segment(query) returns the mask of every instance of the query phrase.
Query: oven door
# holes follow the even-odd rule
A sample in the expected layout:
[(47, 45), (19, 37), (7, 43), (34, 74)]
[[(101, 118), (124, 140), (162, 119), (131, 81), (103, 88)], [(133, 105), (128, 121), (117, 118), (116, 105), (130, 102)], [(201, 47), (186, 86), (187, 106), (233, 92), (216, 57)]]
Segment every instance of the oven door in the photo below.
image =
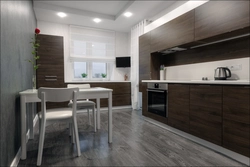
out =
[(147, 89), (148, 95), (148, 112), (149, 112), (165, 117), (167, 117), (167, 90), (151, 89)]

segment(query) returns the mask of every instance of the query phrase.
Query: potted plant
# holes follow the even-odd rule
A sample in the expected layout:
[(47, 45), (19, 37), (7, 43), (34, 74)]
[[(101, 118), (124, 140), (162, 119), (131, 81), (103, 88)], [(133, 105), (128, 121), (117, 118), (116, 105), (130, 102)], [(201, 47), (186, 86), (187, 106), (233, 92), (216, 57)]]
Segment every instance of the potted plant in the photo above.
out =
[(83, 78), (86, 78), (87, 76), (87, 74), (85, 73), (83, 73), (81, 74)]
[(104, 81), (105, 77), (106, 79), (107, 74), (102, 73), (101, 75)]

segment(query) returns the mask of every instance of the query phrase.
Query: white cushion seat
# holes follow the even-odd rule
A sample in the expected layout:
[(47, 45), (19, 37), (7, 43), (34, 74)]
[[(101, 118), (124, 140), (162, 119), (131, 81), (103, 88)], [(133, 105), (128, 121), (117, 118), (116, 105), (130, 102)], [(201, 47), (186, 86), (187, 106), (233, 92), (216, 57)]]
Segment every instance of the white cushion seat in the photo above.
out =
[[(96, 103), (92, 101), (82, 100), (78, 100), (77, 103), (77, 109), (83, 109), (95, 106)], [(72, 107), (73, 102), (71, 100), (68, 105), (70, 107)]]
[[(70, 108), (58, 108), (60, 109), (56, 108), (58, 109), (48, 109), (46, 115), (46, 120), (54, 120), (67, 119), (71, 117), (72, 117), (72, 109)], [(42, 118), (42, 115), (40, 111), (38, 114), (40, 119)]]

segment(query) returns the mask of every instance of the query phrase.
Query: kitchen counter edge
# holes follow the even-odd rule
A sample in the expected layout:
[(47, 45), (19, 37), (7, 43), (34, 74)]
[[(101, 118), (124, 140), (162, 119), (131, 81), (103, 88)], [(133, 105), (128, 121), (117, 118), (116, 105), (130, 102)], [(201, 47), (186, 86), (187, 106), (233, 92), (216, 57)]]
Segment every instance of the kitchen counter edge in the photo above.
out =
[(214, 84), (219, 85), (217, 84), (222, 85), (250, 85), (250, 81), (248, 80), (203, 80), (205, 81), (201, 80), (192, 80), (188, 81), (184, 80), (183, 81), (179, 80), (142, 80), (143, 83), (170, 83), (187, 84)]

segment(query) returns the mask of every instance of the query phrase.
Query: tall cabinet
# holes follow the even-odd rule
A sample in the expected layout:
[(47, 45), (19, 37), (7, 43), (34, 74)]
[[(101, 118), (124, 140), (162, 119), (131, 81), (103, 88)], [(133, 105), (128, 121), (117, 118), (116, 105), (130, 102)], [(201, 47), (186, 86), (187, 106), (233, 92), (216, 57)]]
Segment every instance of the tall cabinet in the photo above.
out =
[[(38, 55), (41, 57), (37, 60), (37, 64), (39, 64), (39, 69), (38, 67), (36, 75), (37, 83), (37, 88), (42, 87), (50, 87), (61, 88), (66, 87), (65, 83), (64, 82), (64, 56), (63, 37), (61, 36), (56, 36), (39, 34), (38, 36), (38, 40), (40, 44), (40, 46), (38, 49)], [(48, 107), (51, 108), (58, 107), (53, 103), (48, 103)], [(38, 105), (38, 111), (40, 107), (40, 106), (39, 102)], [(68, 105), (65, 102), (64, 106)]]
[(40, 46), (38, 50), (38, 55), (41, 57), (37, 60), (37, 64), (40, 64), (39, 67), (37, 71), (37, 87), (43, 87), (41, 86), (48, 87), (65, 87), (64, 82), (64, 54), (63, 41), (63, 37), (59, 36), (45, 35), (42, 35), (42, 34), (38, 36), (38, 41), (39, 39)]

